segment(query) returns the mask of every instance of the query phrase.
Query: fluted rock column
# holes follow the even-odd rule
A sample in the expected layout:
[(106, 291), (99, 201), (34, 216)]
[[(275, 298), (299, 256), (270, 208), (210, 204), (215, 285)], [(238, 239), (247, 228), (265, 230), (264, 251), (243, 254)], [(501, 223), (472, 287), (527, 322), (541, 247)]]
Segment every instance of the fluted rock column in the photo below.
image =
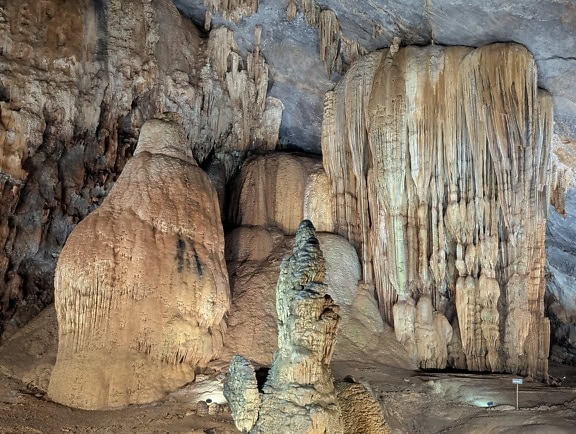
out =
[(48, 393), (51, 399), (70, 406), (91, 409), (125, 406), (129, 404), (150, 402), (194, 379), (194, 369), (213, 359), (222, 347), (225, 328), (224, 316), (229, 307), (229, 285), (224, 259), (224, 243), (217, 196), (207, 176), (196, 164), (187, 147), (184, 132), (178, 122), (169, 120), (150, 120), (143, 125), (136, 151), (102, 205), (79, 224), (70, 236), (59, 258), (55, 279), (55, 300), (59, 329), (58, 358), (51, 377)]
[[(396, 328), (396, 335), (424, 368), (444, 368), (450, 360), (458, 360), (459, 367), (474, 370), (508, 371), (546, 379), (549, 323), (544, 314), (544, 233), (550, 190), (554, 183), (550, 160), (552, 117), (551, 96), (537, 87), (536, 63), (526, 48), (516, 44), (495, 44), (475, 49), (467, 47), (407, 47), (372, 53), (354, 63), (342, 81), (326, 95), (322, 136), (323, 163), (332, 187), (336, 231), (350, 240), (362, 257), (365, 282), (375, 282), (382, 314)], [(432, 351), (433, 346), (446, 348)]]

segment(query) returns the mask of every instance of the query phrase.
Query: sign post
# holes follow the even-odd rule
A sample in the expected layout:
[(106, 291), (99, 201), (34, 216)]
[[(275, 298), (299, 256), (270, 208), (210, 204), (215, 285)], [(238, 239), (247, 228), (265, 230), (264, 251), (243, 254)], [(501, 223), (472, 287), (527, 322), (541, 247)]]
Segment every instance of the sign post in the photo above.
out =
[(524, 383), (522, 378), (513, 378), (512, 381), (512, 383), (516, 385), (516, 408), (518, 411), (519, 407), (519, 385)]

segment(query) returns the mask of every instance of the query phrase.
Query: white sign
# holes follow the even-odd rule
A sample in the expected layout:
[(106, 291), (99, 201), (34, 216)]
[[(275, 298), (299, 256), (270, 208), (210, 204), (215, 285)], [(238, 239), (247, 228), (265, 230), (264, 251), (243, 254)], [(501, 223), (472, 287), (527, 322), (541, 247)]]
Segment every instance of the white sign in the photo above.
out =
[(513, 378), (512, 381), (513, 384), (523, 384), (523, 379), (521, 378)]

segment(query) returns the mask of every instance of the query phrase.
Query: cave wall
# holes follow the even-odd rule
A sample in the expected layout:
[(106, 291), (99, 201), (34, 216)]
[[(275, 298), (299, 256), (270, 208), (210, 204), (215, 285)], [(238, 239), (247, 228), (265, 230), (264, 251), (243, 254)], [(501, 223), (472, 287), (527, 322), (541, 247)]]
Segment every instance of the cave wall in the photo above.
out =
[(222, 28), (205, 35), (179, 13), (170, 0), (150, 1), (27, 0), (19, 3), (2, 0), (0, 4), (0, 38), (2, 42), (0, 61), (0, 238), (0, 331), (13, 331), (34, 316), (53, 299), (54, 267), (65, 240), (76, 224), (101, 203), (132, 153), (143, 121), (166, 111), (178, 112), (183, 117), (189, 144), (195, 158), (201, 164), (224, 152), (267, 149), (276, 144), (283, 106), (279, 100), (267, 96), (268, 68), (257, 46), (243, 57), (239, 54), (231, 31)]

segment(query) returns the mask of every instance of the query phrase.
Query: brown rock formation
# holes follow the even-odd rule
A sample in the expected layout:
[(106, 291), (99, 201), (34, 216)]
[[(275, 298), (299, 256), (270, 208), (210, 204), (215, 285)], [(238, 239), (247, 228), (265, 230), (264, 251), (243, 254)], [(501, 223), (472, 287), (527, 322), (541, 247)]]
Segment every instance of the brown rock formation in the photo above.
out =
[(319, 231), (331, 232), (333, 228), (330, 194), (330, 187), (320, 161), (312, 158), (282, 153), (276, 153), (252, 158), (245, 163), (235, 184), (232, 194), (230, 208), (230, 221), (237, 225), (276, 226), (288, 235), (295, 233), (301, 219), (309, 219), (314, 222)]
[[(232, 304), (228, 319), (228, 325), (222, 357), (229, 360), (234, 354), (241, 354), (251, 362), (261, 366), (270, 366), (278, 340), (277, 317), (275, 305), (275, 285), (278, 279), (281, 260), (291, 252), (293, 237), (284, 236), (278, 229), (271, 228), (267, 230), (261, 227), (239, 227), (226, 236), (226, 258), (229, 270)], [(374, 288), (367, 285), (358, 285), (360, 266), (357, 254), (352, 246), (342, 237), (328, 233), (316, 233), (325, 260), (326, 274), (324, 282), (328, 285), (328, 293), (338, 305), (341, 318), (335, 352), (333, 360), (377, 360), (381, 363), (401, 367), (412, 366), (402, 346), (395, 341), (393, 332), (387, 330), (380, 315), (374, 295)]]
[[(241, 429), (255, 433), (286, 432), (295, 433), (342, 433), (342, 424), (329, 364), (333, 352), (339, 318), (338, 308), (326, 292), (327, 287), (323, 282), (325, 275), (325, 264), (313, 226), (307, 219), (299, 225), (292, 256), (283, 260), (276, 288), (276, 307), (278, 318), (278, 346), (262, 397), (262, 403), (254, 426), (243, 425)], [(226, 389), (231, 400), (242, 395), (239, 390), (230, 389), (233, 378), (229, 378)], [(236, 389), (243, 389), (241, 382)], [(231, 408), (237, 407), (231, 403)]]
[(110, 0), (93, 2), (50, 0), (25, 0), (21, 2), (0, 1), (0, 38), (2, 45), (0, 81), (0, 330), (11, 333), (52, 301), (54, 273), (57, 257), (73, 227), (101, 203), (134, 150), (143, 120), (167, 111), (178, 112), (183, 118), (189, 144), (197, 161), (203, 163), (213, 153), (259, 148), (272, 149), (277, 141), (283, 103), (267, 96), (268, 68), (257, 46), (251, 47), (246, 58), (241, 57), (230, 30), (222, 27), (204, 39), (191, 22), (180, 15), (171, 0), (147, 1)]
[(375, 283), (384, 317), (395, 324), (397, 335), (412, 350), (423, 367), (445, 367), (448, 360), (460, 358), (458, 354), (446, 355), (448, 343), (456, 349), (452, 336), (457, 321), (467, 369), (505, 371), (546, 378), (549, 324), (543, 313), (544, 275), (544, 230), (552, 180), (550, 172), (551, 100), (547, 93), (537, 89), (536, 66), (528, 50), (515, 44), (498, 44), (475, 49), (460, 47), (412, 47), (373, 53), (357, 61), (337, 88), (326, 96), (322, 143), (324, 164), (334, 195), (337, 232), (347, 237), (362, 255), (364, 281)]
[(225, 324), (223, 318), (229, 306), (229, 289), (224, 260), (224, 243), (216, 193), (207, 176), (195, 163), (187, 146), (183, 129), (174, 122), (153, 120), (144, 124), (135, 153), (102, 205), (79, 224), (70, 236), (60, 256), (56, 272), (56, 305), (59, 327), (58, 358), (50, 379), (49, 395), (53, 400), (71, 406), (90, 409), (121, 406), (158, 400), (166, 393), (194, 379), (194, 368), (205, 364), (217, 355), (222, 345)]
[(384, 418), (380, 404), (377, 400), (366, 388), (363, 384), (343, 382), (336, 383), (338, 401), (341, 412), (345, 433), (364, 434), (388, 434), (391, 432)]

